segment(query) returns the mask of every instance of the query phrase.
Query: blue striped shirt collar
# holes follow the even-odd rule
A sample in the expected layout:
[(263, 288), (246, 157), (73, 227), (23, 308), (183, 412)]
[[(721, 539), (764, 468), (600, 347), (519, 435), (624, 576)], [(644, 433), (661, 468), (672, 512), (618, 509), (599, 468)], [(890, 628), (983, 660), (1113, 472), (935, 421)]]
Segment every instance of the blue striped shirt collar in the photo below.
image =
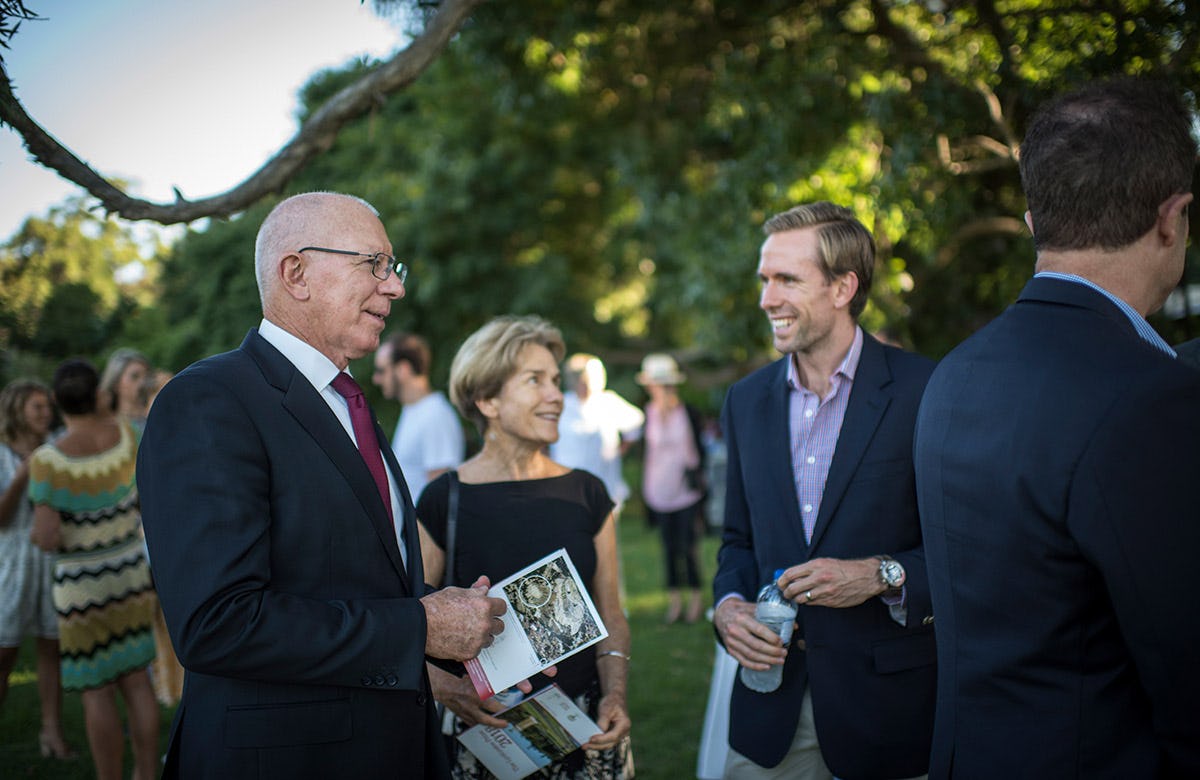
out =
[(1093, 289), (1107, 298), (1122, 311), (1132, 324), (1139, 337), (1157, 349), (1169, 355), (1173, 358), (1177, 357), (1176, 353), (1142, 316), (1126, 302), (1090, 280), (1084, 277), (1076, 275), (1050, 271), (1044, 271), (1035, 274), (1034, 278), (1047, 278), (1078, 283)]

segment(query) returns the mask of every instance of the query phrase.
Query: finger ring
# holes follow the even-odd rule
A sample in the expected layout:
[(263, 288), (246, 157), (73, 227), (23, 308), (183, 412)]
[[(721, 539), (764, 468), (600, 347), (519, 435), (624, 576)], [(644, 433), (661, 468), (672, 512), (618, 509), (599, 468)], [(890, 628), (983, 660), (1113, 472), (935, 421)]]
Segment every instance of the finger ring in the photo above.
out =
[(808, 601), (812, 601), (814, 597), (813, 594), (812, 590), (808, 590), (805, 594), (806, 600)]

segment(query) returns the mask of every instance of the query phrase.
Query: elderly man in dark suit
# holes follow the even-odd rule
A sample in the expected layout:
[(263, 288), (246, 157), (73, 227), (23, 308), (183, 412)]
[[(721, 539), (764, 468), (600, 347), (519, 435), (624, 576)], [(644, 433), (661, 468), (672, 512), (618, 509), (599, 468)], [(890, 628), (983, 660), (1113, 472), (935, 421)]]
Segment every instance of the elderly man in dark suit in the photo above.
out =
[(393, 454), (346, 368), (350, 360), (372, 353), (393, 303), (404, 295), (405, 268), (391, 256), (391, 246), (375, 210), (358, 198), (330, 193), (310, 193), (286, 199), (268, 215), (257, 236), (255, 269), (263, 306), (263, 320), (237, 350), (201, 361), (179, 374), (157, 397), (141, 446), (137, 476), (153, 572), (173, 641), (188, 675), (166, 758), (165, 776), (190, 778), (333, 777), (378, 778), (449, 776), (425, 670), (426, 657), (461, 661), (474, 657), (502, 628), (503, 601), (486, 597), (487, 581), (426, 594), (411, 497)]
[(918, 418), (915, 455), (917, 485), (938, 634), (939, 681), (931, 778), (1200, 778), (1200, 666), (1200, 591), (1195, 582), (1200, 520), (1195, 483), (1200, 471), (1200, 373), (1182, 364), (1144, 318), (1160, 307), (1183, 273), (1195, 155), (1192, 117), (1170, 91), (1155, 83), (1129, 79), (1094, 83), (1049, 103), (1033, 118), (1021, 148), (1020, 166), (1037, 256), (1036, 272), (1012, 307), (945, 357), (929, 383)]
[[(831, 772), (846, 780), (916, 777), (926, 772), (933, 716), (935, 647), (911, 457), (914, 415), (933, 364), (925, 358), (879, 343), (857, 325), (871, 281), (876, 251), (871, 235), (849, 210), (825, 202), (799, 206), (767, 220), (758, 271), (762, 287), (760, 305), (770, 321), (775, 346), (785, 357), (734, 384), (726, 399), (721, 422), (728, 448), (725, 527), (714, 586), (716, 628), (726, 649), (742, 666), (759, 670), (784, 662), (782, 685), (772, 693), (756, 693), (737, 680), (731, 698), (729, 778), (830, 778)], [(778, 569), (786, 569), (778, 582), (800, 606), (794, 640), (789, 647), (754, 618), (756, 593)]]

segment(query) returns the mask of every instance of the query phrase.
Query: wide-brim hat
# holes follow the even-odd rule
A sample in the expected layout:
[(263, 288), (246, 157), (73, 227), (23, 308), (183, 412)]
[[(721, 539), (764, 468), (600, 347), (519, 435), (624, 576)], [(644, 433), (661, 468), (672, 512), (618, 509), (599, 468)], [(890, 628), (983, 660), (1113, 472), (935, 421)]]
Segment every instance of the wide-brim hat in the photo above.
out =
[(677, 385), (683, 383), (686, 377), (680, 370), (678, 365), (674, 358), (668, 354), (662, 353), (653, 353), (648, 355), (642, 360), (640, 372), (636, 375), (635, 380), (639, 385)]

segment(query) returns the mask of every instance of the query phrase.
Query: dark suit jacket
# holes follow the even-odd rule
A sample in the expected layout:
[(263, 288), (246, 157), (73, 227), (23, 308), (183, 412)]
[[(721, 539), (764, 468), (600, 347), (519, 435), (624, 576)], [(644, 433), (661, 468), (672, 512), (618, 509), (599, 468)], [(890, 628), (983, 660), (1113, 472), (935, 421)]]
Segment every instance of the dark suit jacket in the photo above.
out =
[(424, 665), (425, 613), (418, 599), (425, 591), (413, 505), (389, 446), (381, 448), (403, 494), (407, 571), (403, 565), (390, 519), (360, 453), (316, 390), (279, 352), (252, 330), (239, 349), (201, 361), (178, 375), (157, 397), (140, 446), (138, 476), (144, 522), (155, 581), (178, 656), (188, 673), (172, 733), (165, 775), (193, 778), (338, 777), (439, 777), (447, 775), (445, 753), (440, 747)]
[(1078, 283), (1043, 278), (1030, 281), (1013, 307), (946, 356), (930, 381), (919, 415), (915, 459), (930, 582), (938, 626), (939, 682), (931, 778), (1107, 778), (1200, 777), (1200, 589), (1197, 585), (1200, 515), (1195, 484), (1200, 475), (1200, 375), (1139, 339), (1129, 320), (1104, 296)]
[(786, 754), (797, 727), (804, 688), (811, 687), (815, 723), (823, 756), (834, 774), (846, 779), (910, 777), (926, 772), (934, 702), (935, 648), (920, 529), (917, 516), (911, 453), (915, 413), (932, 365), (927, 359), (883, 345), (866, 335), (810, 546), (805, 542), (791, 466), (786, 358), (755, 372), (729, 389), (721, 421), (728, 450), (725, 529), (713, 591), (717, 598), (734, 591), (752, 600), (776, 570), (819, 557), (853, 559), (888, 553), (902, 563), (907, 573), (907, 628), (896, 623), (878, 597), (852, 608), (799, 607), (797, 639), (803, 638), (808, 649), (790, 648), (780, 689), (767, 695), (751, 691), (736, 680), (731, 698), (730, 745), (761, 766), (776, 767)]
[(1174, 347), (1181, 362), (1196, 368), (1200, 368), (1200, 337), (1180, 344)]

